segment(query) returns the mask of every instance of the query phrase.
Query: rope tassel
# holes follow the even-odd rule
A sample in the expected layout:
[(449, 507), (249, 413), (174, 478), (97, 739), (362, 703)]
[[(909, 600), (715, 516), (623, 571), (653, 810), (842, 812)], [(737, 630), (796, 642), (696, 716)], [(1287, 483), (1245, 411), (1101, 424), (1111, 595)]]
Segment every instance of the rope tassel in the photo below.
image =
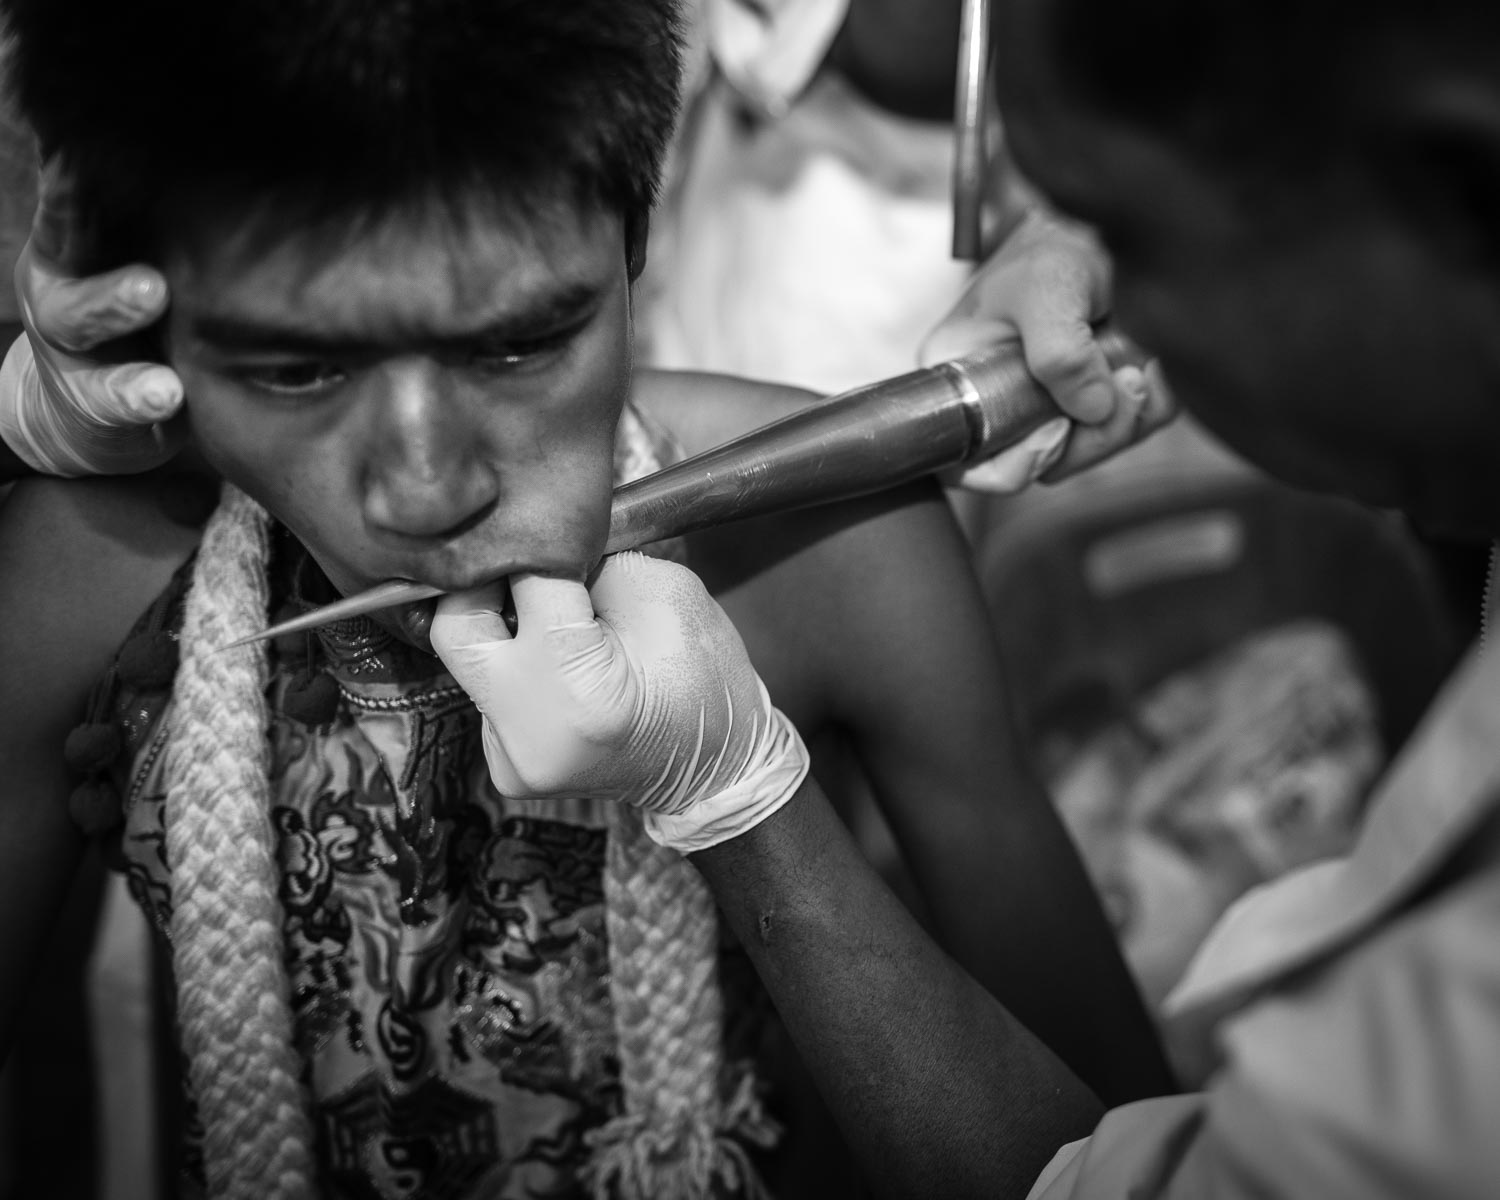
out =
[(622, 806), (612, 810), (604, 882), (611, 991), (618, 1041), (623, 1112), (586, 1137), (593, 1154), (586, 1172), (595, 1200), (703, 1200), (723, 1186), (730, 1195), (766, 1196), (746, 1146), (771, 1147), (780, 1132), (762, 1109), (748, 1071), (725, 1104), (718, 1089), (724, 1072), (722, 995), (717, 982), (717, 915), (708, 886), (684, 858), (647, 838), (639, 814)]
[(274, 838), (269, 813), (266, 689), (268, 669), (265, 646), (217, 649), (264, 624), (267, 603), (268, 520), (258, 505), (226, 483), (220, 505), (204, 532), (185, 609), (181, 664), (174, 683), (166, 764), (166, 853), (172, 872), (172, 935), (180, 1033), (205, 1134), (204, 1153), (209, 1195), (216, 1200), (308, 1200), (315, 1195), (311, 1126), (299, 1076), (283, 953)]
[[(312, 1121), (295, 1044), (283, 943), (276, 842), (270, 819), (269, 664), (264, 641), (222, 649), (261, 630), (268, 610), (269, 517), (258, 505), (227, 483), (201, 542), (186, 603), (164, 755), (166, 854), (171, 870), (171, 931), (180, 1033), (204, 1133), (203, 1152), (210, 1200), (313, 1200), (317, 1193)], [(706, 885), (684, 858), (647, 838), (639, 813), (611, 805), (603, 885), (610, 986), (620, 1066), (621, 1112), (586, 1138), (592, 1155), (582, 1174), (599, 1200), (702, 1200), (723, 1190), (755, 1198), (766, 1195), (749, 1156), (754, 1148), (773, 1146), (779, 1131), (763, 1111), (747, 1068), (725, 1092), (724, 1015), (718, 980), (718, 915)], [(657, 466), (646, 430), (627, 409), (616, 473), (628, 480)]]

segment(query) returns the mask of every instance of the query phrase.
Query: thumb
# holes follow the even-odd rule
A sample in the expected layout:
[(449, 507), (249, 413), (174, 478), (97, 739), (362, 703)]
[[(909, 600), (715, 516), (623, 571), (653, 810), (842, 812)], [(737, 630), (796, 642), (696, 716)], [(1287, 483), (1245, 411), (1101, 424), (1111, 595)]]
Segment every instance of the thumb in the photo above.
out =
[(32, 330), (48, 345), (74, 355), (86, 355), (100, 344), (143, 330), (163, 316), (169, 302), (167, 283), (159, 272), (139, 264), (91, 276), (75, 278), (28, 247), (22, 253), (14, 275), (24, 318)]
[(72, 393), (81, 413), (98, 424), (125, 433), (140, 431), (131, 427), (166, 421), (179, 411), (184, 394), (180, 379), (172, 369), (164, 365), (141, 362), (122, 364), (74, 373)]
[(517, 619), (517, 643), (532, 663), (546, 664), (546, 673), (531, 682), (533, 698), (555, 689), (556, 702), (578, 705), (574, 720), (585, 721), (602, 718), (606, 725), (622, 714), (617, 711), (630, 690), (631, 666), (619, 643), (596, 618), (587, 587), (580, 580), (553, 575), (518, 574), (510, 581)]
[(519, 637), (526, 638), (543, 634), (549, 631), (593, 623), (594, 613), (587, 589), (581, 581), (561, 576), (536, 573), (517, 573), (510, 581)]

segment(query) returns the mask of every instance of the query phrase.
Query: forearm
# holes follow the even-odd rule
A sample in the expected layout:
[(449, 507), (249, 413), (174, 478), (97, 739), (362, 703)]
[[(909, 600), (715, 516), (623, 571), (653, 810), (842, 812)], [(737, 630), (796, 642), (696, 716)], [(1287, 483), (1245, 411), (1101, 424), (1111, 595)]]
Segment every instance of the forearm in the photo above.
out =
[(1111, 1106), (1177, 1090), (1158, 1035), (1108, 922), (1097, 893), (1063, 825), (1036, 783), (1018, 775), (1009, 788), (994, 787), (987, 810), (951, 821), (936, 837), (931, 829), (915, 830), (903, 839), (914, 874), (946, 948)]
[(1102, 1111), (1095, 1097), (1054, 1055), (931, 941), (869, 867), (815, 784), (810, 783), (778, 814), (740, 837), (693, 857), (714, 891), (727, 919), (740, 937), (875, 1190), (888, 1196), (1021, 1197), (1059, 1146), (1090, 1131)]

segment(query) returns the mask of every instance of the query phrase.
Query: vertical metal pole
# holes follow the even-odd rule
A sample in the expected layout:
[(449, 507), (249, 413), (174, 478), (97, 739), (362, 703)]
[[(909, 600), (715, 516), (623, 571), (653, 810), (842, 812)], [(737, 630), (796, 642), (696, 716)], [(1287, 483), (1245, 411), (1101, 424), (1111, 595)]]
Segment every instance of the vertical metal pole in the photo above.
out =
[(952, 254), (955, 259), (977, 261), (982, 255), (982, 215), (986, 162), (986, 88), (990, 38), (990, 0), (963, 0), (961, 18), (955, 104), (955, 156), (953, 172), (953, 229)]

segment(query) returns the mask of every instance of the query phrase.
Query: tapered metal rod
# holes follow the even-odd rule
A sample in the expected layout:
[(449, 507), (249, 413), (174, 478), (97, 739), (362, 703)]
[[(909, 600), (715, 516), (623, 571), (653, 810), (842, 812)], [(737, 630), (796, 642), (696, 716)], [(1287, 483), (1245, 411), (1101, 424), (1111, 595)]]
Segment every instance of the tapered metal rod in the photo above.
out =
[[(831, 398), (615, 490), (606, 553), (613, 553), (733, 521), (837, 501), (891, 488), (937, 471), (987, 457), (1019, 441), (1060, 412), (1027, 371), (1016, 347), (1007, 346), (882, 381)], [(243, 642), (302, 631), (334, 621), (440, 595), (441, 589), (405, 581), (392, 581), (277, 625)], [(1098, 340), (1111, 366), (1144, 365), (1147, 357), (1115, 333), (1105, 331)]]
[(990, 27), (989, 0), (963, 0), (960, 19), (959, 55), (955, 92), (954, 133), (952, 258), (976, 262), (983, 256), (983, 201), (987, 160), (986, 117)]

